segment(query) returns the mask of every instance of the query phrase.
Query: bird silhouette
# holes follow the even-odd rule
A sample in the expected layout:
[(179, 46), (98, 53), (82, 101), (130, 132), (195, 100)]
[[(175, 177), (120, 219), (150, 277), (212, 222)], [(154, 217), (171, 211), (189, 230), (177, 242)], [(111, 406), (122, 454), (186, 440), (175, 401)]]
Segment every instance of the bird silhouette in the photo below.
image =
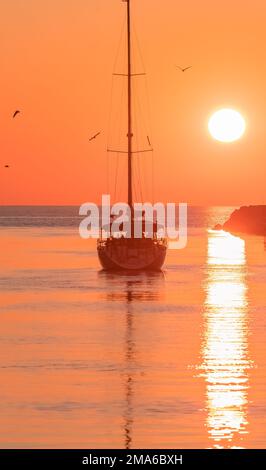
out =
[(101, 132), (99, 132), (97, 133), (90, 138), (89, 141), (91, 141), (95, 139), (99, 136)]
[(13, 115), (13, 117), (14, 119), (17, 115), (18, 114), (21, 112), (18, 110), (16, 110)]
[(183, 72), (184, 72), (189, 69), (193, 67), (191, 66), (190, 66), (183, 68), (179, 66), (176, 67)]
[(10, 165), (6, 165), (3, 167), (7, 168), (10, 168)]

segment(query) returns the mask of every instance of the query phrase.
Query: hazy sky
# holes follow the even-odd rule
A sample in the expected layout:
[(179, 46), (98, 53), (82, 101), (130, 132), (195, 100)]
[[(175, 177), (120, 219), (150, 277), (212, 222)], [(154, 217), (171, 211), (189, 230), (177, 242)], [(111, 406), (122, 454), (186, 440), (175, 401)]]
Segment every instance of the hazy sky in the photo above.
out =
[[(266, 141), (266, 0), (132, 0), (133, 19), (138, 33), (148, 78), (155, 165), (156, 199), (197, 204), (222, 204), (265, 203)], [(106, 154), (112, 71), (126, 6), (121, 0), (0, 0), (0, 27), (1, 43), (0, 66), (0, 204), (78, 204), (88, 201), (99, 201), (99, 196), (106, 191)], [(221, 106), (232, 107), (240, 111), (247, 121), (247, 130), (243, 139), (231, 144), (223, 144), (215, 141), (208, 135), (207, 124), (210, 114)], [(183, 66), (192, 65), (192, 69), (183, 74), (175, 68), (176, 63)], [(89, 135), (102, 129), (102, 134), (92, 143), (88, 142)], [(22, 114), (12, 121), (14, 109), (22, 109)], [(2, 168), (6, 164), (11, 164), (9, 169)]]

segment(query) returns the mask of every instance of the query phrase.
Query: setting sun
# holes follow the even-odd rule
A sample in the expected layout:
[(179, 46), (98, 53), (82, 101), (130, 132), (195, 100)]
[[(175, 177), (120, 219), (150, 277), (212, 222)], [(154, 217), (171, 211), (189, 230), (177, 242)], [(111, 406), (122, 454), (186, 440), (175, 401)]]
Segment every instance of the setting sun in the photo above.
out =
[(213, 467), (221, 461), (226, 468), (259, 463), (266, 458), (266, 132), (266, 26), (266, 0), (184, 0), (0, 0), (1, 63), (0, 110), (0, 401), (0, 455), (1, 469), (25, 462), (26, 469), (74, 464), (85, 470), (98, 466), (121, 470), (126, 464), (182, 466), (191, 463)]
[(208, 127), (210, 133), (213, 138), (221, 142), (232, 142), (241, 138), (244, 133), (246, 128), (246, 124), (244, 119), (241, 114), (237, 111), (232, 109), (221, 109), (213, 114), (209, 120)]

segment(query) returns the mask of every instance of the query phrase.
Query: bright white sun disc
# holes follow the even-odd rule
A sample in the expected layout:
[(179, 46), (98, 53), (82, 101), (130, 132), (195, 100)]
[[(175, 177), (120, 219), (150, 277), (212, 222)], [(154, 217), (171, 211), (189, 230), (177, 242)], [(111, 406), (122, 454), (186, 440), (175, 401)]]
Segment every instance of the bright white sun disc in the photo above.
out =
[(215, 112), (209, 120), (208, 127), (210, 133), (213, 138), (221, 142), (232, 142), (241, 138), (244, 133), (246, 128), (246, 124), (244, 119), (241, 114), (237, 111), (229, 108), (225, 108)]

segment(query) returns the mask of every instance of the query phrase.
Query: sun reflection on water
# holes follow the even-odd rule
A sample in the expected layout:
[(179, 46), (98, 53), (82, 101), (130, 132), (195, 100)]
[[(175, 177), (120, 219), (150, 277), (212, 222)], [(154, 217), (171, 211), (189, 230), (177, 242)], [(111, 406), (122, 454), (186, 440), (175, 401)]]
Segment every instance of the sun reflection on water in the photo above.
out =
[(203, 366), (206, 383), (207, 418), (207, 428), (213, 447), (222, 448), (243, 447), (243, 436), (247, 432), (248, 376), (248, 369), (250, 365), (248, 350), (248, 310), (246, 276), (246, 264), (245, 243), (242, 239), (225, 232), (210, 231), (208, 241), (207, 275), (206, 292), (204, 311), (205, 320), (203, 346)]

